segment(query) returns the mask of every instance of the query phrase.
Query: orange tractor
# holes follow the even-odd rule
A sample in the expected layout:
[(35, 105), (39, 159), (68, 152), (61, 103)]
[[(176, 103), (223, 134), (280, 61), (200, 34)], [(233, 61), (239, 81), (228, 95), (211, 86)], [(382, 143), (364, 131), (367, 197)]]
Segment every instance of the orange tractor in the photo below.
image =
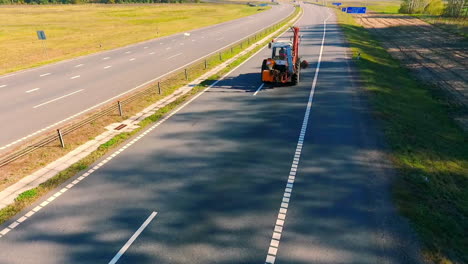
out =
[(301, 61), (298, 54), (299, 40), (299, 27), (291, 27), (293, 34), (293, 41), (279, 41), (277, 42), (273, 41), (269, 44), (269, 48), (272, 49), (272, 57), (264, 60), (263, 61), (261, 70), (262, 82), (267, 83), (276, 83), (296, 85), (299, 81), (300, 73), (300, 68), (306, 68), (309, 64), (305, 61)]

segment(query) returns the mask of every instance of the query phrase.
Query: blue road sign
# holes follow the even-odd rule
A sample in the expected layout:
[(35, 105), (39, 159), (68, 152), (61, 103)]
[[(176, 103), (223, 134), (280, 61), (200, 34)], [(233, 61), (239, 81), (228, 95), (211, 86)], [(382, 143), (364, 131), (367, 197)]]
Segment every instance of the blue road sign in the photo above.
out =
[(259, 6), (263, 7), (269, 5), (265, 3), (261, 3), (263, 4), (259, 4)]
[(37, 30), (37, 35), (39, 40), (46, 40), (46, 36), (44, 31), (40, 30), (38, 32)]
[(360, 14), (365, 14), (366, 12), (366, 7), (347, 7), (346, 13), (347, 11), (347, 13)]
[(347, 10), (346, 6), (345, 8), (344, 6), (342, 9), (342, 12), (346, 12)]
[(341, 4), (343, 3), (334, 2), (336, 3), (332, 3), (332, 5), (339, 6), (343, 5)]

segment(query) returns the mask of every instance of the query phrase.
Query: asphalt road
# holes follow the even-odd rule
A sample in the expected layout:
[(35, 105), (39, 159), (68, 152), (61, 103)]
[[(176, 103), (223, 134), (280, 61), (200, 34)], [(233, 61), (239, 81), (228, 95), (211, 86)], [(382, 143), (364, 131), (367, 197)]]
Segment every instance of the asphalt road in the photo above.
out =
[(291, 14), (294, 10), (292, 5), (274, 5), (272, 9), (255, 15), (192, 31), (188, 37), (182, 33), (113, 50), (20, 72), (0, 77), (0, 124), (3, 124), (0, 136), (0, 151), (13, 145), (20, 140), (44, 129), (50, 130), (63, 124), (64, 120), (88, 110), (102, 103), (111, 101), (120, 95), (132, 89), (192, 62), (277, 22)]
[[(303, 130), (304, 116), (310, 96), (323, 36), (323, 21), (328, 15), (326, 8), (304, 4), (305, 14), (299, 22), (303, 36), (301, 47), (302, 58), (310, 62), (310, 68), (304, 70), (299, 85), (292, 87), (265, 87), (254, 95), (260, 85), (259, 71), (262, 59), (268, 56), (269, 50), (263, 50), (224, 79), (173, 115), (109, 161), (88, 176), (24, 221), (20, 217), (43, 201), (19, 214), (21, 224), (0, 238), (0, 263), (109, 263), (135, 232), (141, 231), (116, 263), (237, 263), (265, 263), (274, 231), (282, 233), (276, 248), (276, 263), (353, 263), (360, 264), (391, 263), (419, 263), (418, 245), (405, 221), (398, 217), (390, 201), (388, 187), (392, 171), (382, 154), (381, 140), (353, 82), (353, 72), (348, 69), (342, 36), (333, 15), (329, 18), (321, 65), (307, 122), (307, 130)], [(298, 165), (285, 219), (278, 231), (278, 213), (282, 204), (286, 184), (294, 164)], [(302, 129), (304, 133), (299, 152), (297, 148)], [(153, 212), (158, 212), (154, 219), (147, 219)], [(0, 230), (14, 223), (8, 222)]]

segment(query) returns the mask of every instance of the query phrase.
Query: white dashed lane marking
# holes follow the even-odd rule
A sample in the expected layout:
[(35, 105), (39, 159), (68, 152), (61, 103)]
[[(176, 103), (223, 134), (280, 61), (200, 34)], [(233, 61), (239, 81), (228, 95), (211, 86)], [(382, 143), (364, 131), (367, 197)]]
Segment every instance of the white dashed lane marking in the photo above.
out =
[(128, 60), (131, 61), (135, 60), (135, 58), (131, 58), (131, 59)]
[(77, 64), (79, 65), (75, 65), (75, 67), (80, 67), (84, 65), (85, 64)]
[(77, 75), (75, 76), (69, 78), (72, 79), (80, 78), (80, 75)]
[(41, 88), (36, 88), (26, 91), (26, 93), (30, 93), (38, 90)]
[(155, 53), (156, 52), (153, 52), (149, 53), (149, 55), (154, 55)]
[(263, 88), (264, 84), (263, 82), (258, 88), (254, 94), (252, 95), (254, 96)]
[(6, 87), (8, 85), (0, 85), (0, 88)]
[(109, 65), (102, 68), (107, 69), (113, 66)]
[(118, 252), (114, 257), (109, 263), (110, 264), (115, 264), (126, 251), (136, 239), (148, 225), (153, 219), (157, 214), (158, 213), (153, 211), (150, 215), (140, 227), (124, 245)]
[(110, 57), (107, 57), (103, 58), (103, 60), (107, 60), (111, 58)]
[(182, 53), (178, 53), (178, 54), (173, 55), (167, 58), (166, 59), (166, 60), (171, 59), (178, 56), (182, 55)]
[(35, 106), (32, 108), (37, 108), (42, 106), (56, 101), (64, 98), (75, 94), (83, 91), (85, 89), (82, 89), (75, 91), (71, 93), (65, 95), (48, 101)]
[(128, 51), (124, 53), (129, 54), (132, 53), (130, 52), (132, 51)]
[(147, 49), (149, 47), (145, 46), (144, 49)]
[(44, 77), (49, 75), (52, 73), (47, 73), (39, 75), (40, 77)]

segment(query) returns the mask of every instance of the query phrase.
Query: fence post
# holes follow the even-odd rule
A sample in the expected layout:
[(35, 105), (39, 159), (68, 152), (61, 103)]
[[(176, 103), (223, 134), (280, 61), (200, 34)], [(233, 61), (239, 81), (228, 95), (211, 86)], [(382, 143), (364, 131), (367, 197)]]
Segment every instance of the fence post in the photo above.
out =
[(161, 91), (160, 82), (158, 82), (158, 94), (161, 94)]
[(233, 47), (231, 47), (231, 55), (233, 52)]
[(222, 56), (220, 52), (219, 55), (219, 60), (222, 61)]
[(119, 115), (122, 116), (123, 116), (122, 105), (120, 101), (118, 101), (118, 105)]
[(204, 68), (206, 71), (207, 67), (207, 61), (205, 58), (204, 63)]
[(185, 80), (188, 80), (188, 76), (187, 69), (184, 69), (185, 76)]
[(240, 47), (242, 50), (243, 46), (243, 42), (240, 43)]
[(61, 144), (62, 148), (65, 148), (65, 145), (63, 137), (61, 132), (60, 129), (57, 129), (58, 136)]

